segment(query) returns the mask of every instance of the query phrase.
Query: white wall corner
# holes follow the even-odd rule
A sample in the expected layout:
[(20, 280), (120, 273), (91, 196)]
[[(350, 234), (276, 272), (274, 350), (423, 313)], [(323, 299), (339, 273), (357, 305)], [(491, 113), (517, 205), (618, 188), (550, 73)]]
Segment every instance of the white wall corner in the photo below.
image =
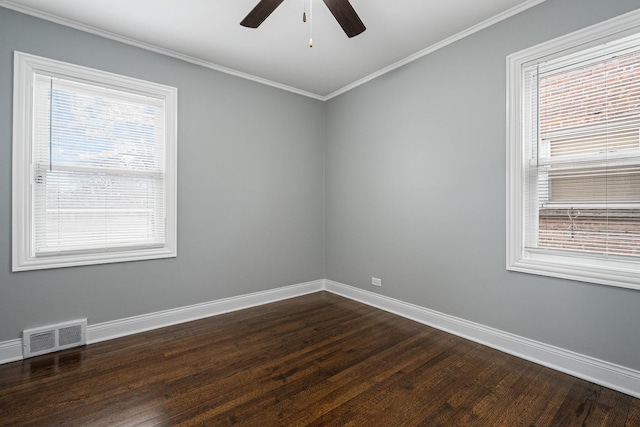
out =
[(640, 371), (625, 367), (519, 336), (486, 326), (368, 291), (329, 280), (324, 280), (324, 289), (335, 294), (378, 308), (487, 346), (518, 357), (591, 382), (640, 398)]

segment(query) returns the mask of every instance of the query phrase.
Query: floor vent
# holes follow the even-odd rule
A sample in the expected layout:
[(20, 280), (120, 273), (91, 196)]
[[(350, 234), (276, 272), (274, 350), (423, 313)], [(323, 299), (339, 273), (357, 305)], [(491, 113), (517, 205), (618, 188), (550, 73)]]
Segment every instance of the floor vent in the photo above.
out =
[(36, 328), (28, 329), (23, 331), (23, 357), (27, 358), (74, 347), (81, 346), (86, 344), (86, 337), (87, 319), (82, 319), (63, 323)]

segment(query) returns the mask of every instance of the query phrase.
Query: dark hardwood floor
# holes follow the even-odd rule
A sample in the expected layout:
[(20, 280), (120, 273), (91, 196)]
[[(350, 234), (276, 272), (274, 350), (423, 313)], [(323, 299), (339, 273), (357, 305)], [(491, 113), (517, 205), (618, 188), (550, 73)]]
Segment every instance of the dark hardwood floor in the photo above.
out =
[(640, 400), (523, 360), (391, 314), (328, 293), (322, 292), (250, 309), (0, 366), (0, 425), (29, 425), (126, 426), (140, 425), (349, 426), (580, 426), (640, 426)]

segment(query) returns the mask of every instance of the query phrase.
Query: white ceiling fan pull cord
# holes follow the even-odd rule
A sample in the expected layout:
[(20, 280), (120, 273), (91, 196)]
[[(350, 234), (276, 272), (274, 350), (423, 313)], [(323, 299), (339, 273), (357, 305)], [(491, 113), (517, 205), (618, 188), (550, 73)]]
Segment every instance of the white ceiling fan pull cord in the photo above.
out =
[(313, 0), (309, 0), (310, 6), (309, 10), (310, 10), (309, 16), (310, 28), (310, 34), (309, 47), (312, 48), (313, 46), (312, 32), (313, 26), (313, 8), (312, 4)]

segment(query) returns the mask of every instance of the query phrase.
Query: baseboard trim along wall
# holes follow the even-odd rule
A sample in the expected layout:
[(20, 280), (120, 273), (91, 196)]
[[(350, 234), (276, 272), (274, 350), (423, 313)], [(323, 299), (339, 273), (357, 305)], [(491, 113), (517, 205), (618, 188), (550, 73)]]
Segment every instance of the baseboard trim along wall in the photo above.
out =
[[(151, 313), (87, 326), (87, 344), (91, 344), (177, 324), (200, 319), (270, 303), (324, 290), (324, 280), (317, 280), (309, 282), (248, 294)], [(23, 359), (22, 344), (21, 338), (7, 341), (0, 342), (0, 364), (16, 361)]]
[(509, 333), (392, 298), (329, 280), (325, 280), (323, 288), (330, 292), (401, 316), (521, 358), (588, 381), (640, 398), (640, 371), (631, 369)]
[(14, 339), (11, 340), (0, 342), (0, 364), (2, 364), (20, 360), (23, 358), (22, 345), (22, 339)]
[[(87, 326), (87, 343), (90, 344), (177, 324), (274, 302), (324, 290), (401, 316), (539, 364), (612, 389), (640, 398), (640, 371), (631, 369), (509, 333), (355, 287), (328, 280), (319, 280), (198, 304)], [(22, 339), (0, 342), (0, 364), (22, 360)]]
[(316, 292), (321, 291), (324, 284), (322, 280), (318, 280), (239, 296), (162, 311), (94, 325), (87, 328), (88, 344), (99, 342), (150, 330), (240, 310)]

